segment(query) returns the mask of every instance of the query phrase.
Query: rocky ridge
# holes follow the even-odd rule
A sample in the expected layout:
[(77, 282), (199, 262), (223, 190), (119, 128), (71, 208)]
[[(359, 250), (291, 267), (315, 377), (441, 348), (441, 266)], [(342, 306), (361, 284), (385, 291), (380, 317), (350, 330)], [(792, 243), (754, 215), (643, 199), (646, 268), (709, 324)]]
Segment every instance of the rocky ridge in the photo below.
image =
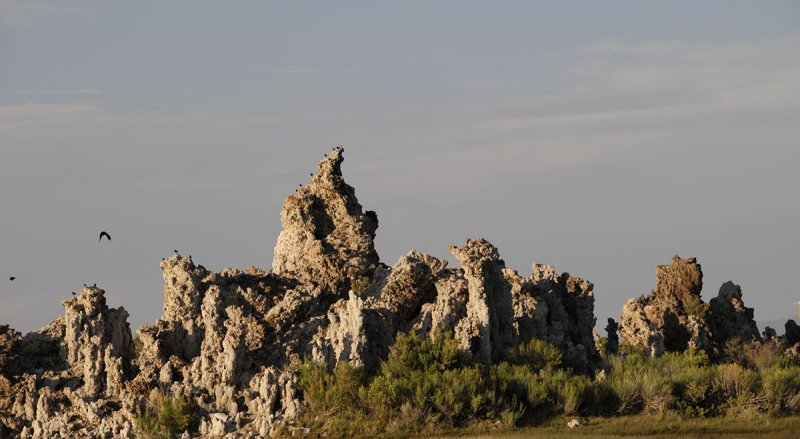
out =
[[(563, 351), (565, 363), (577, 371), (591, 374), (600, 360), (592, 333), (595, 325), (593, 283), (546, 265), (533, 264), (527, 278), (505, 264), (495, 246), (483, 239), (467, 239), (463, 245), (448, 248), (460, 267), (448, 267), (448, 261), (412, 250), (390, 267), (381, 263), (373, 245), (379, 219), (373, 211), (365, 211), (342, 175), (343, 148), (336, 148), (323, 159), (309, 182), (285, 199), (281, 217), (283, 228), (276, 242), (272, 270), (227, 268), (214, 273), (177, 252), (161, 261), (164, 286), (163, 313), (157, 321), (138, 330), (142, 349), (136, 354), (124, 308), (107, 308), (102, 289), (90, 287), (64, 303), (65, 315), (39, 330), (23, 336), (6, 326), (0, 326), (0, 437), (49, 438), (84, 437), (124, 437), (132, 435), (135, 417), (163, 396), (183, 397), (192, 403), (197, 415), (196, 434), (205, 437), (263, 437), (279, 431), (290, 432), (304, 405), (292, 367), (308, 357), (332, 367), (343, 360), (374, 370), (387, 355), (397, 333), (411, 331), (430, 337), (440, 330), (451, 331), (460, 345), (482, 362), (501, 360), (510, 346), (534, 338), (545, 340)], [(710, 351), (730, 337), (751, 337), (752, 310), (744, 307), (738, 287), (726, 284), (710, 305), (701, 301), (702, 273), (696, 260), (675, 258), (672, 265), (657, 268), (657, 289), (648, 296), (628, 301), (619, 328), (622, 343), (642, 344), (656, 354), (693, 345)], [(609, 347), (616, 345), (616, 322), (609, 321)]]

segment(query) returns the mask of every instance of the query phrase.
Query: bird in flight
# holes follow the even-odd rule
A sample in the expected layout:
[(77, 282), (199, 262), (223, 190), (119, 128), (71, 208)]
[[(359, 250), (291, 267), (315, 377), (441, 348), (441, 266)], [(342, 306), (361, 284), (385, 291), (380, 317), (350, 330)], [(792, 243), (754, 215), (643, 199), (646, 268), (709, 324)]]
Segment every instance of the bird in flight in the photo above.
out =
[(107, 232), (103, 231), (101, 231), (98, 242), (101, 242), (103, 237), (105, 236), (108, 240), (109, 242), (111, 241), (111, 237), (110, 236)]
[(13, 276), (9, 277), (10, 282), (11, 281), (14, 281), (16, 278)]

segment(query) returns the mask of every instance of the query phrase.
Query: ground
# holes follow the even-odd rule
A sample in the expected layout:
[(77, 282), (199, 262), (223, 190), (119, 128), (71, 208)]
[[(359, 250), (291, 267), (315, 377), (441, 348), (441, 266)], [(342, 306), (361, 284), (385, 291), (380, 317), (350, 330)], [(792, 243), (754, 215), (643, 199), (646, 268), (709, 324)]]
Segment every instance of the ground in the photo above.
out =
[(573, 418), (556, 418), (538, 427), (507, 430), (492, 430), (489, 426), (482, 432), (461, 430), (448, 432), (432, 437), (439, 438), (467, 438), (471, 439), (498, 438), (506, 439), (543, 438), (569, 439), (576, 438), (668, 438), (752, 438), (787, 439), (800, 437), (800, 416), (773, 418), (765, 416), (740, 417), (732, 418), (725, 417), (701, 419), (687, 419), (672, 415), (654, 416), (639, 415), (611, 418), (578, 418), (582, 425), (573, 429), (567, 427), (567, 423)]

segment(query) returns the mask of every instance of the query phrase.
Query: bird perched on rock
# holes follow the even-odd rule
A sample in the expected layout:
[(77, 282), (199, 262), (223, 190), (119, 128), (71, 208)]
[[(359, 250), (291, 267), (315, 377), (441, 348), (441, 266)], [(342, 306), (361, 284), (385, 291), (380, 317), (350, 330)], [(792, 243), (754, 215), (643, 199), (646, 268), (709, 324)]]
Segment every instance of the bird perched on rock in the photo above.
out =
[(101, 242), (103, 237), (105, 236), (108, 240), (110, 243), (111, 239), (111, 238), (109, 234), (105, 231), (101, 231), (98, 242)]
[(10, 282), (11, 281), (14, 281), (16, 278), (13, 276), (9, 277)]
[(75, 296), (77, 294), (74, 292), (75, 291), (71, 292), (72, 296)]

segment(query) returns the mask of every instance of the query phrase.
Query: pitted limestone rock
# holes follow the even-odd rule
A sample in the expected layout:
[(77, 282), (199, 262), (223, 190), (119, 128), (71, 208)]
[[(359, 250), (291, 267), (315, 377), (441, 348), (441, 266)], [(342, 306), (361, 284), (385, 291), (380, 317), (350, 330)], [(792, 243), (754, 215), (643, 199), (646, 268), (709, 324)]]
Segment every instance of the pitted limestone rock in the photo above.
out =
[(552, 266), (533, 264), (531, 277), (522, 277), (502, 261), (496, 248), (484, 239), (467, 240), (464, 245), (449, 248), (461, 267), (449, 268), (446, 261), (411, 250), (390, 267), (380, 263), (373, 242), (378, 222), (374, 212), (363, 212), (353, 190), (341, 177), (342, 148), (336, 148), (322, 160), (308, 184), (286, 198), (281, 216), (283, 227), (274, 250), (273, 271), (225, 269), (213, 273), (177, 252), (161, 262), (164, 284), (163, 316), (138, 330), (143, 348), (136, 359), (124, 309), (108, 309), (101, 289), (89, 288), (65, 303), (65, 314), (42, 329), (24, 336), (0, 326), (0, 436), (45, 437), (127, 437), (133, 428), (133, 419), (146, 405), (157, 406), (159, 398), (183, 396), (197, 409), (199, 434), (232, 437), (262, 437), (292, 429), (291, 423), (305, 408), (293, 367), (303, 358), (317, 359), (331, 368), (346, 360), (373, 370), (386, 358), (398, 332), (414, 331), (431, 337), (439, 330), (452, 331), (459, 344), (482, 361), (500, 360), (515, 343), (537, 337), (556, 345), (575, 369), (587, 373), (598, 358), (592, 338), (594, 297), (592, 283), (565, 273), (559, 275)]
[(110, 437), (125, 434), (131, 430), (130, 416), (118, 402), (126, 397), (125, 385), (131, 374), (134, 349), (126, 311), (122, 308), (107, 308), (103, 289), (89, 287), (82, 290), (77, 296), (63, 302), (66, 313), (45, 327), (22, 338), (14, 337), (12, 350), (18, 362), (14, 369), (5, 368), (1, 371), (0, 384), (8, 387), (8, 392), (0, 392), (0, 423), (4, 425), (0, 430), (9, 429), (14, 432), (11, 436), (35, 438), (68, 437)]
[(373, 211), (364, 212), (355, 195), (355, 190), (344, 181), (341, 170), (343, 158), (343, 148), (334, 148), (319, 164), (317, 172), (306, 185), (287, 197), (281, 215), (282, 228), (275, 247), (272, 267), (274, 273), (297, 279), (302, 283), (320, 285), (325, 291), (339, 297), (345, 297), (354, 280), (371, 275), (380, 262), (373, 242), (378, 225), (377, 216)]
[(674, 255), (671, 265), (661, 265), (656, 268), (657, 288), (647, 296), (631, 299), (625, 303), (620, 321), (620, 334), (624, 343), (643, 347), (655, 355), (661, 354), (661, 342), (667, 351), (681, 351), (691, 346), (700, 348), (712, 354), (715, 350), (710, 337), (711, 332), (708, 326), (709, 308), (701, 299), (702, 281), (702, 270), (695, 258), (682, 259)]
[(467, 315), (464, 329), (468, 337), (470, 350), (478, 360), (486, 362), (501, 358), (505, 354), (505, 350), (516, 342), (513, 325), (514, 315), (510, 286), (503, 275), (504, 263), (500, 258), (496, 248), (484, 239), (468, 240), (463, 247), (452, 246), (448, 249), (460, 262), (468, 285), (469, 297), (466, 306)]
[(649, 295), (629, 300), (625, 303), (620, 321), (620, 334), (624, 343), (645, 348), (656, 356), (665, 351), (681, 351), (688, 348), (698, 348), (713, 356), (719, 354), (729, 340), (736, 338), (743, 341), (760, 339), (753, 317), (753, 310), (744, 306), (740, 287), (729, 281), (722, 285), (717, 296), (707, 304), (701, 299), (702, 271), (695, 258), (682, 259), (674, 255), (671, 265), (657, 266), (657, 287)]

